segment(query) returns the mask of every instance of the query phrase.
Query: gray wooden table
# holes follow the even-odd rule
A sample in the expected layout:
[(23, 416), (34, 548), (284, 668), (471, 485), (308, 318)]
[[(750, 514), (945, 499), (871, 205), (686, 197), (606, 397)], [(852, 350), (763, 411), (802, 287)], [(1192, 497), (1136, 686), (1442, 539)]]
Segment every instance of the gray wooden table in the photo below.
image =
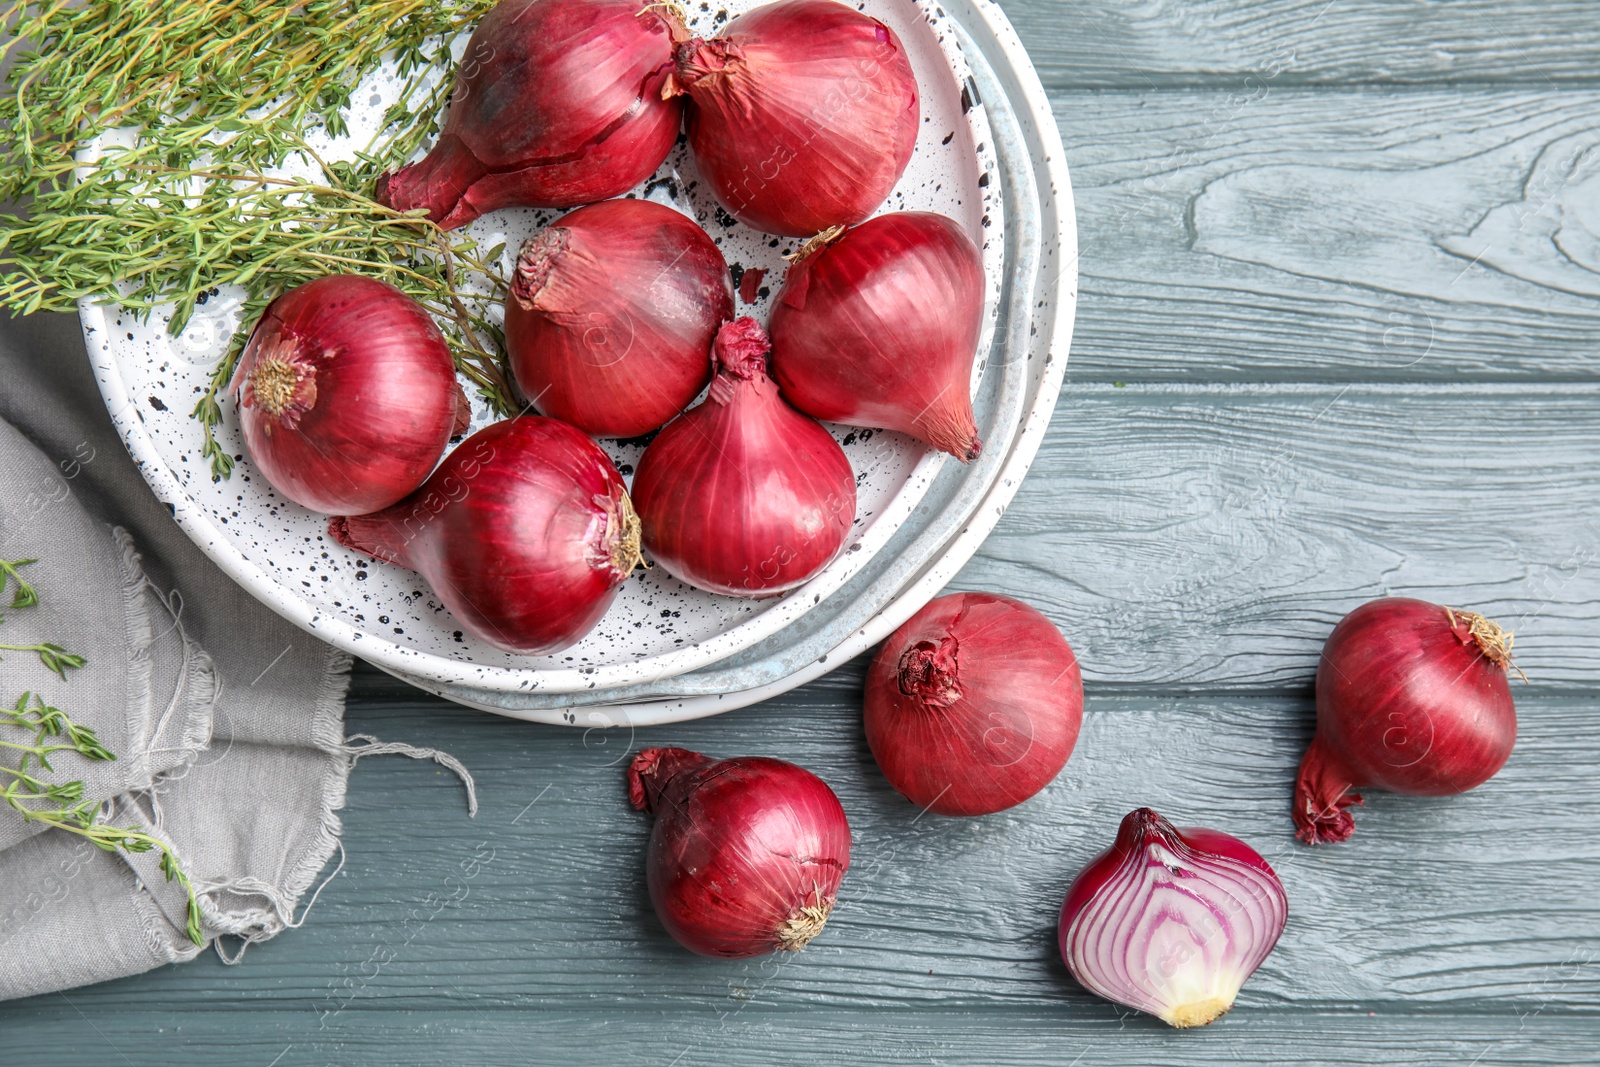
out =
[[(1082, 295), (1068, 381), (1042, 453), (1013, 507), (956, 584), (1025, 596), (1059, 623), (1080, 654), (1089, 695), (1083, 736), (1065, 774), (1044, 794), (1013, 812), (975, 822), (919, 817), (877, 775), (859, 730), (860, 663), (762, 707), (672, 729), (606, 733), (531, 727), (450, 706), (360, 669), (350, 706), (349, 728), (450, 749), (477, 771), (485, 806), (468, 822), (450, 776), (407, 760), (364, 762), (353, 776), (345, 820), (348, 861), (299, 931), (253, 949), (235, 969), (210, 958), (136, 979), (0, 1007), (4, 1064), (661, 1064), (1183, 1064), (1251, 1062), (1504, 1065), (1600, 1063), (1600, 736), (1600, 351), (1600, 6), (1589, 0), (1147, 0), (1012, 0), (1007, 6), (1050, 89), (1070, 157), (1082, 233)], [(1473, 795), (1435, 802), (1372, 794), (1350, 844), (1312, 851), (1293, 844), (1287, 808), (1294, 768), (1312, 729), (1310, 683), (1319, 643), (1344, 611), (1387, 592), (1479, 609), (1513, 627), (1531, 685), (1518, 687), (1520, 742), (1505, 772)], [(675, 948), (652, 916), (639, 881), (646, 820), (626, 809), (619, 762), (643, 745), (666, 743), (802, 762), (836, 787), (856, 831), (854, 862), (828, 932), (798, 957), (743, 963), (703, 962)], [(1243, 835), (1273, 860), (1292, 899), (1288, 932), (1228, 1017), (1204, 1031), (1180, 1033), (1087, 996), (1068, 977), (1053, 945), (1057, 907), (1072, 875), (1137, 804)]]

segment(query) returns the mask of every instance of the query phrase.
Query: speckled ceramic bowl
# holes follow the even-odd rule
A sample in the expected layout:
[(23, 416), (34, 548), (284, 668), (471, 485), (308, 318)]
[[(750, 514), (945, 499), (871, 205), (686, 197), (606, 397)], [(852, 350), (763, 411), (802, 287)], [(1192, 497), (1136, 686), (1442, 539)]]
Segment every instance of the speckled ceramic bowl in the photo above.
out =
[(1072, 201), (1060, 140), (1045, 95), (1030, 70), (1013, 62), (1020, 51), (1014, 33), (991, 5), (946, 5), (959, 19), (953, 33), (971, 67), (972, 89), (987, 109), (1002, 179), (999, 191), (1008, 219), (1000, 323), (974, 403), (987, 445), (981, 461), (966, 467), (952, 464), (940, 471), (913, 515), (897, 530), (887, 546), (835, 595), (776, 635), (710, 666), (652, 683), (572, 694), (503, 693), (412, 679), (416, 684), (461, 703), (517, 718), (595, 729), (665, 723), (720, 713), (753, 704), (816, 678), (875, 645), (932, 598), (975, 552), (1019, 487), (1050, 419), (1062, 383), (1076, 297), (1076, 240)]
[[(513, 657), (475, 642), (454, 625), (421, 581), (404, 569), (371, 562), (324, 540), (324, 519), (277, 497), (244, 460), (230, 481), (214, 484), (198, 451), (199, 430), (187, 416), (194, 395), (237, 323), (237, 294), (222, 294), (175, 339), (159, 315), (142, 324), (109, 308), (85, 306), (84, 326), (106, 401), (143, 473), (191, 536), (235, 578), (285, 617), (383, 667), (470, 700), (482, 693), (582, 701), (615, 699), (730, 660), (768, 662), (772, 646), (824, 605), (831, 620), (900, 533), (910, 528), (924, 498), (948, 471), (966, 471), (897, 434), (837, 429), (858, 475), (861, 514), (850, 549), (805, 587), (779, 599), (755, 602), (704, 594), (657, 572), (634, 577), (595, 633), (555, 657)], [(913, 163), (884, 210), (920, 208), (942, 211), (964, 222), (983, 243), (991, 290), (988, 347), (1005, 302), (1003, 284), (1013, 269), (1007, 234), (1008, 198), (993, 177), (1018, 159), (1002, 162), (965, 51), (975, 47), (956, 22), (978, 28), (976, 39), (997, 39), (1004, 20), (988, 6), (957, 15), (906, 0), (879, 0), (865, 9), (889, 22), (906, 43), (923, 92), (924, 124)], [(765, 269), (769, 283), (749, 311), (762, 316), (792, 245), (728, 223), (698, 188), (691, 162), (680, 150), (638, 194), (668, 203), (701, 220), (739, 269)], [(485, 246), (505, 240), (510, 258), (521, 240), (556, 215), (548, 212), (500, 212), (474, 225)], [(364, 139), (398, 87), (390, 77), (376, 77), (351, 120), (350, 143)], [(997, 340), (975, 376), (977, 395), (1017, 376), (1011, 341)], [(625, 474), (639, 450), (606, 442)], [(229, 406), (221, 436), (225, 445), (242, 454)], [(1011, 432), (989, 433), (990, 454), (1011, 446)], [(698, 32), (714, 30), (714, 17), (702, 11), (693, 21)], [(1007, 67), (1023, 55), (1011, 36)], [(1023, 59), (1018, 75), (1038, 89)], [(338, 154), (348, 143), (329, 143), (318, 148)]]

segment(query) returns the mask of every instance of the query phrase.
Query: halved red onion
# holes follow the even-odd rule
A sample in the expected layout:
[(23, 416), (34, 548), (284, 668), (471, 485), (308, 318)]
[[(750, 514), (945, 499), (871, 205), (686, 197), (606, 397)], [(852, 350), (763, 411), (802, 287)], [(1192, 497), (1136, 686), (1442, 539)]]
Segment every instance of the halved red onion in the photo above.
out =
[(980, 250), (959, 224), (943, 215), (925, 212), (898, 212), (879, 216), (828, 240), (821, 239), (790, 267), (771, 314), (772, 372), (788, 401), (819, 420), (902, 431), (966, 462), (977, 457), (980, 446), (970, 395), (972, 370), (982, 329), (985, 279)]
[(1287, 924), (1288, 900), (1275, 871), (1254, 849), (1228, 834), (1208, 829), (1176, 828), (1150, 808), (1139, 808), (1124, 818), (1112, 847), (1094, 859), (1071, 885), (1062, 910), (1058, 937), (1062, 956), (1074, 977), (1091, 993), (1153, 1015), (1178, 1028), (1206, 1025), (1230, 1010), (1242, 985), (1270, 954)]
[(570, 207), (618, 196), (652, 174), (670, 151), (680, 129), (681, 103), (661, 94), (672, 65), (672, 46), (687, 35), (671, 5), (640, 0), (501, 0), (478, 24), (458, 66), (449, 112), (437, 144), (423, 160), (378, 179), (377, 200), (400, 211), (427, 208), (428, 217), (446, 229), (462, 226), (484, 213), (505, 207)]
[(717, 39), (690, 39), (678, 45), (668, 91), (688, 94), (687, 133), (698, 169), (719, 201), (737, 220), (769, 233), (803, 236), (866, 219), (889, 195), (911, 158), (920, 121), (917, 84), (902, 44), (886, 25), (834, 0), (778, 0), (735, 18)]
[(720, 250), (699, 225), (678, 211), (646, 200), (619, 199), (580, 208), (556, 221), (524, 245), (512, 278), (505, 319), (506, 345), (519, 387), (541, 413), (567, 421), (594, 436), (628, 438), (658, 429), (688, 406), (712, 377), (711, 344), (718, 328), (734, 314), (730, 275)]

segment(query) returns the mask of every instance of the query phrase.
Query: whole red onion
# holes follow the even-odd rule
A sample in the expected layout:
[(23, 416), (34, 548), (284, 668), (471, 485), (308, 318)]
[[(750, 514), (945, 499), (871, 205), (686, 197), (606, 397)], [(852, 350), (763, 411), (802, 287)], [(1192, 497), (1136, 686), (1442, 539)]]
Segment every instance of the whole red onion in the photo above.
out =
[(875, 656), (866, 678), (864, 723), (868, 745), (889, 783), (912, 803), (943, 815), (984, 815), (1009, 808), (1036, 794), (1062, 771), (1080, 730), (1083, 701), (1081, 673), (1071, 647), (1049, 620), (1028, 605), (1008, 597), (984, 593), (957, 593), (933, 600), (897, 630)]
[(898, 212), (876, 217), (815, 248), (790, 267), (772, 313), (773, 373), (787, 399), (801, 410), (824, 421), (900, 430), (966, 462), (978, 456), (980, 445), (970, 399), (970, 381), (982, 325), (985, 283), (980, 251), (963, 229), (950, 218), (927, 212)]
[(680, 132), (681, 103), (661, 96), (675, 43), (687, 34), (670, 5), (639, 0), (501, 0), (476, 27), (457, 70), (448, 116), (436, 146), (423, 160), (378, 179), (377, 200), (399, 211), (427, 208), (428, 217), (447, 230), (466, 224), (484, 213), (506, 207), (571, 207), (620, 195), (652, 174), (661, 165)]
[(696, 164), (715, 196), (736, 219), (764, 232), (801, 236), (866, 219), (888, 196), (911, 159), (919, 125), (919, 99), (914, 75), (902, 44), (886, 25), (834, 0), (779, 0), (735, 18), (717, 39), (695, 38), (678, 44), (669, 90), (689, 95), (686, 129)]
[(466, 430), (468, 411), (447, 343), (427, 312), (416, 301), (384, 281), (354, 275), (334, 275), (304, 283), (274, 300), (262, 314), (241, 356), (228, 391), (238, 396), (241, 428), (252, 460), (275, 489), (300, 505), (321, 512), (364, 513), (390, 506), (418, 487), (438, 462), (451, 436)]
[(623, 199), (583, 207), (559, 219), (526, 244), (519, 257), (506, 306), (505, 337), (517, 383), (538, 410), (600, 437), (635, 437), (657, 429), (683, 410), (707, 384), (713, 371), (708, 353), (717, 328), (734, 314), (730, 275), (719, 248), (693, 220), (670, 208), (646, 201)]
[(1091, 993), (1153, 1015), (1180, 1029), (1208, 1024), (1229, 1010), (1243, 984), (1270, 954), (1287, 923), (1288, 904), (1281, 882), (1269, 864), (1249, 845), (1219, 830), (1176, 828), (1150, 808), (1139, 808), (1123, 819), (1113, 846), (1090, 862), (1069, 888), (1060, 917), (1059, 942), (1062, 956), (1073, 976)]
[(1508, 760), (1516, 735), (1515, 711), (1508, 681), (1514, 636), (1483, 616), (1407, 598), (1385, 598), (1357, 607), (1336, 626), (1323, 649), (1316, 676), (1317, 730), (1300, 766), (1293, 811), (1298, 837), (1308, 844), (1349, 839), (1354, 829), (1353, 816), (1344, 808), (1362, 801), (1353, 789), (1369, 786), (1409, 795), (1444, 796), (1465, 792), (1491, 778)]
[(765, 373), (768, 339), (755, 319), (741, 318), (722, 327), (713, 346), (717, 372), (706, 400), (666, 426), (643, 453), (633, 485), (633, 498), (642, 523), (644, 547), (675, 577), (708, 591), (743, 596), (764, 596), (797, 587), (822, 570), (840, 552), (855, 517), (855, 481), (848, 458), (826, 429), (788, 405)]
[(552, 652), (576, 642), (597, 623), (639, 560), (639, 527), (620, 476), (605, 453), (579, 430), (553, 419), (527, 415), (488, 426), (457, 446), (416, 494), (377, 514), (333, 518), (328, 531), (339, 544), (419, 572), (465, 629), (500, 649), (530, 655)]
[(627, 775), (632, 806), (656, 816), (647, 851), (646, 874), (651, 901), (663, 925), (680, 944), (702, 955), (739, 958), (801, 949), (821, 931), (835, 905), (838, 888), (850, 861), (851, 834), (843, 808), (829, 786), (810, 772), (778, 759), (751, 757), (717, 760), (680, 748), (652, 748), (635, 757)]

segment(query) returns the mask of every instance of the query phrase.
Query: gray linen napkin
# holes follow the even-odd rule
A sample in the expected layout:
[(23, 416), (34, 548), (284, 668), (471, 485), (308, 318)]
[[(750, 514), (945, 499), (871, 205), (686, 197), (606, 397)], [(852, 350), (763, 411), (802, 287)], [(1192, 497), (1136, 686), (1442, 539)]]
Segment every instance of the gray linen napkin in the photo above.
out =
[[(11, 610), (13, 586), (0, 599), (0, 643), (28, 646), (51, 640), (86, 658), (91, 668), (72, 671), (69, 680), (48, 669), (34, 653), (0, 649), (0, 699), (11, 705), (23, 693), (66, 712), (77, 724), (94, 727), (101, 742), (117, 755), (117, 762), (94, 761), (70, 752), (53, 756), (51, 780), (82, 780), (86, 797), (100, 803), (128, 791), (150, 788), (157, 776), (176, 769), (210, 741), (217, 679), (209, 657), (186, 633), (165, 597), (144, 578), (130, 535), (89, 517), (71, 496), (55, 466), (10, 424), (0, 421), (0, 467), (7, 481), (0, 495), (0, 560), (36, 559), (18, 573), (41, 593), (37, 607)], [(5, 806), (0, 809), (0, 850), (48, 829)], [(0, 748), (0, 765), (19, 766), (21, 753)], [(0, 732), (0, 741), (22, 742), (25, 734)]]
[[(152, 828), (175, 848), (200, 897), (205, 936), (260, 940), (296, 924), (298, 908), (337, 848), (348, 770), (359, 755), (391, 750), (460, 765), (430, 750), (346, 743), (341, 720), (350, 659), (275, 616), (219, 571), (187, 538), (143, 483), (103, 408), (74, 317), (39, 315), (0, 322), (0, 558), (39, 557), (24, 573), (40, 589), (40, 607), (4, 613), (0, 643), (25, 644), (43, 637), (86, 655), (90, 662), (62, 682), (22, 653), (0, 652), (0, 700), (32, 688), (98, 734), (121, 759), (98, 764), (67, 753), (55, 764), (62, 777), (84, 779), (90, 797), (108, 802), (110, 822)], [(0, 969), (0, 1000), (141, 972), (198, 954), (185, 935), (185, 897), (157, 871), (158, 854), (107, 854), (60, 830), (41, 833), (11, 812), (0, 818), (0, 950), (12, 964)]]

